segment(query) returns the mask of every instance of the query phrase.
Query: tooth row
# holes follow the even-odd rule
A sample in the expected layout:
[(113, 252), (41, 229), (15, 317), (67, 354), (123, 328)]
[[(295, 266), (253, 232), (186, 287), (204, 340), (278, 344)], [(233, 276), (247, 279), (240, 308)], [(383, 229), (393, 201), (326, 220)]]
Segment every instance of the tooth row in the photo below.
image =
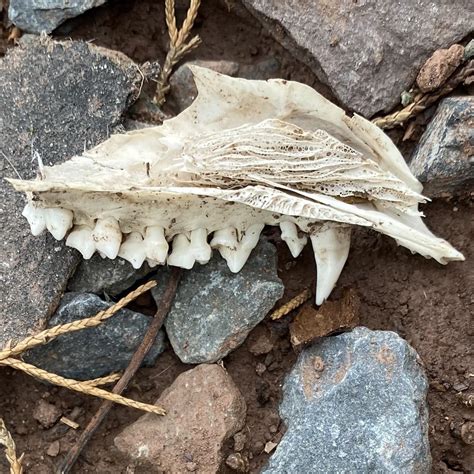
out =
[[(128, 233), (122, 243), (122, 234), (119, 224), (114, 217), (97, 219), (94, 228), (84, 225), (75, 226), (67, 237), (66, 244), (78, 250), (85, 259), (90, 259), (97, 250), (102, 256), (113, 259), (119, 256), (130, 262), (134, 268), (140, 268), (145, 260), (152, 266), (166, 263), (187, 269), (193, 268), (195, 262), (206, 264), (212, 256), (212, 249), (217, 249), (226, 261), (230, 270), (235, 273), (240, 271), (258, 242), (265, 224), (254, 224), (244, 231), (240, 231), (233, 227), (224, 228), (214, 232), (210, 243), (208, 243), (208, 231), (202, 228), (174, 236), (172, 243), (172, 252), (168, 255), (169, 245), (165, 237), (164, 227), (158, 226), (150, 226), (145, 229), (144, 237), (140, 232)], [(316, 304), (321, 305), (330, 294), (336, 283), (347, 259), (350, 246), (350, 227), (327, 224), (310, 236), (317, 268)], [(60, 208), (38, 208), (28, 202), (23, 212), (30, 225), (33, 236), (38, 235), (47, 229), (57, 240), (62, 240), (73, 225), (73, 212)], [(282, 240), (286, 242), (293, 257), (298, 257), (307, 242), (307, 238), (293, 222), (280, 222)]]

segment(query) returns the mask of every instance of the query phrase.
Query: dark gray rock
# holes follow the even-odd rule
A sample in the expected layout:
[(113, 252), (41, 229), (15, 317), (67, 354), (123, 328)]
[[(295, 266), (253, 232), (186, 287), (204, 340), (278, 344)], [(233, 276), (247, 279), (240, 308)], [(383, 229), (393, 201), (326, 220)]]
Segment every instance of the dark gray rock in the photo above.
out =
[[(62, 43), (32, 36), (21, 45), (12, 49), (0, 62), (0, 178), (6, 177), (30, 179), (37, 174), (37, 160), (32, 158), (36, 152), (46, 165), (56, 164), (106, 139), (112, 127), (116, 125), (140, 85), (141, 77), (135, 65), (124, 56), (81, 42), (70, 41)], [(0, 288), (0, 347), (9, 340), (23, 337), (33, 330), (41, 328), (57, 306), (68, 279), (79, 259), (79, 253), (54, 240), (49, 233), (38, 237), (31, 236), (27, 220), (20, 215), (26, 202), (24, 196), (16, 192), (4, 179), (0, 179)]]
[(24, 31), (31, 33), (50, 33), (66, 20), (77, 16), (92, 8), (102, 5), (107, 0), (10, 0), (8, 12), (9, 19), (19, 28)]
[[(266, 315), (283, 293), (284, 287), (277, 275), (276, 251), (273, 245), (262, 240), (253, 252), (243, 269), (237, 275), (230, 272), (225, 261), (217, 254), (208, 264), (201, 266), (197, 265), (183, 275), (176, 297), (165, 323), (166, 331), (174, 351), (184, 363), (216, 362), (243, 343), (248, 334)], [(152, 294), (159, 305), (164, 290), (167, 270), (163, 269), (157, 278), (162, 284), (152, 290)]]
[(411, 171), (424, 185), (423, 194), (432, 197), (449, 196), (454, 194), (472, 191), (474, 182), (474, 97), (470, 96), (446, 98), (442, 101), (422, 137), (415, 151), (410, 164)]
[(312, 69), (321, 81), (329, 85), (335, 94), (346, 107), (369, 117), (383, 110), (387, 111), (400, 102), (400, 94), (413, 83), (420, 68), (428, 57), (437, 49), (450, 46), (471, 32), (474, 21), (474, 13), (471, 0), (458, 0), (454, 2), (445, 0), (403, 0), (399, 1), (387, 0), (342, 1), (332, 2), (325, 0), (290, 0), (278, 2), (271, 0), (243, 0), (244, 4), (266, 27), (275, 38)]
[(324, 339), (303, 351), (284, 384), (280, 413), (288, 428), (264, 473), (295, 473), (306, 472), (329, 473), (429, 473), (431, 465), (428, 436), (428, 416), (426, 400), (428, 384), (416, 352), (401, 338), (395, 333), (386, 331), (373, 331), (359, 326), (351, 332)]
[[(23, 357), (25, 361), (62, 376), (79, 380), (87, 380), (97, 378), (126, 368), (133, 354), (143, 338), (152, 318), (126, 309), (123, 309), (97, 327), (69, 333), (58, 337), (47, 344), (28, 351)], [(92, 294), (66, 293), (57, 311), (50, 321), (48, 327), (70, 322), (92, 316), (113, 305), (102, 300), (97, 296)], [(157, 357), (164, 349), (164, 332), (160, 331), (154, 344), (144, 361), (144, 365), (153, 365)]]
[(99, 294), (104, 293), (110, 296), (116, 296), (128, 289), (137, 281), (145, 276), (153, 270), (145, 263), (137, 271), (129, 262), (120, 258), (112, 259), (103, 259), (99, 254), (95, 254), (90, 260), (82, 260), (78, 266), (73, 276), (68, 283), (68, 290), (73, 292), (90, 293), (94, 293)]

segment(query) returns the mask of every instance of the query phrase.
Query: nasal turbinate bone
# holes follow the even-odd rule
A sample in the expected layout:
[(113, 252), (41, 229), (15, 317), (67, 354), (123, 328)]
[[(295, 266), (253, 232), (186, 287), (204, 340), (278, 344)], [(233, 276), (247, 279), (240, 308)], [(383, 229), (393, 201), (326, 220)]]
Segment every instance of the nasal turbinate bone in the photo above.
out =
[(350, 237), (351, 231), (350, 227), (343, 226), (339, 226), (328, 224), (310, 236), (316, 261), (317, 271), (316, 298), (316, 304), (320, 305), (327, 299), (335, 285), (341, 273), (347, 259), (350, 247)]

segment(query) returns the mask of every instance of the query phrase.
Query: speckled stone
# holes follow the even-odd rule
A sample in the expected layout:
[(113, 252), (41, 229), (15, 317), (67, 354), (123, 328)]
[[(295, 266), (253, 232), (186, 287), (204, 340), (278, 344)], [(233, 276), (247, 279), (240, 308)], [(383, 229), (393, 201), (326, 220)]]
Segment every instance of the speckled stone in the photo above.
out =
[(269, 474), (310, 472), (315, 473), (430, 473), (431, 463), (428, 436), (428, 415), (426, 399), (428, 384), (417, 353), (408, 344), (394, 332), (374, 331), (359, 326), (351, 332), (327, 338), (309, 347), (302, 352), (284, 384), (280, 414), (288, 429), (263, 472)]

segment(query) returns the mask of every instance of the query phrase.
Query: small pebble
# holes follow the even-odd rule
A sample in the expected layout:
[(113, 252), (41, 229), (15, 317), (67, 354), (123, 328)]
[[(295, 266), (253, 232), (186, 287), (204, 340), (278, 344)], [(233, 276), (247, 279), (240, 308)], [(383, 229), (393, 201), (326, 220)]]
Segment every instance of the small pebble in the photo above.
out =
[(60, 451), (60, 442), (57, 440), (50, 444), (47, 450), (46, 454), (51, 457), (57, 457)]
[(257, 375), (261, 376), (266, 370), (266, 367), (264, 363), (258, 362), (256, 365), (255, 370), (257, 374)]
[(197, 463), (193, 462), (187, 462), (185, 466), (187, 471), (192, 472), (198, 471), (197, 470), (198, 468)]
[(226, 465), (232, 469), (239, 472), (247, 472), (248, 470), (248, 460), (244, 457), (243, 457), (241, 453), (232, 453), (227, 457), (226, 461)]
[(466, 421), (461, 427), (461, 438), (465, 444), (469, 445), (473, 445), (474, 443), (474, 422), (472, 421)]
[(239, 452), (243, 450), (244, 449), (247, 438), (245, 433), (243, 432), (239, 432), (234, 435), (233, 440), (234, 438), (234, 451)]
[(278, 426), (276, 425), (271, 425), (269, 428), (269, 432), (273, 434), (277, 432), (278, 430)]
[(252, 452), (256, 455), (257, 455), (261, 454), (264, 449), (264, 443), (260, 441), (258, 441), (254, 443), (252, 447)]
[(467, 390), (469, 387), (466, 383), (462, 382), (458, 382), (453, 385), (453, 389), (458, 392), (461, 392)]
[(39, 422), (44, 428), (49, 428), (55, 424), (61, 416), (62, 412), (56, 406), (45, 401), (40, 399), (37, 404), (33, 413), (33, 418)]

